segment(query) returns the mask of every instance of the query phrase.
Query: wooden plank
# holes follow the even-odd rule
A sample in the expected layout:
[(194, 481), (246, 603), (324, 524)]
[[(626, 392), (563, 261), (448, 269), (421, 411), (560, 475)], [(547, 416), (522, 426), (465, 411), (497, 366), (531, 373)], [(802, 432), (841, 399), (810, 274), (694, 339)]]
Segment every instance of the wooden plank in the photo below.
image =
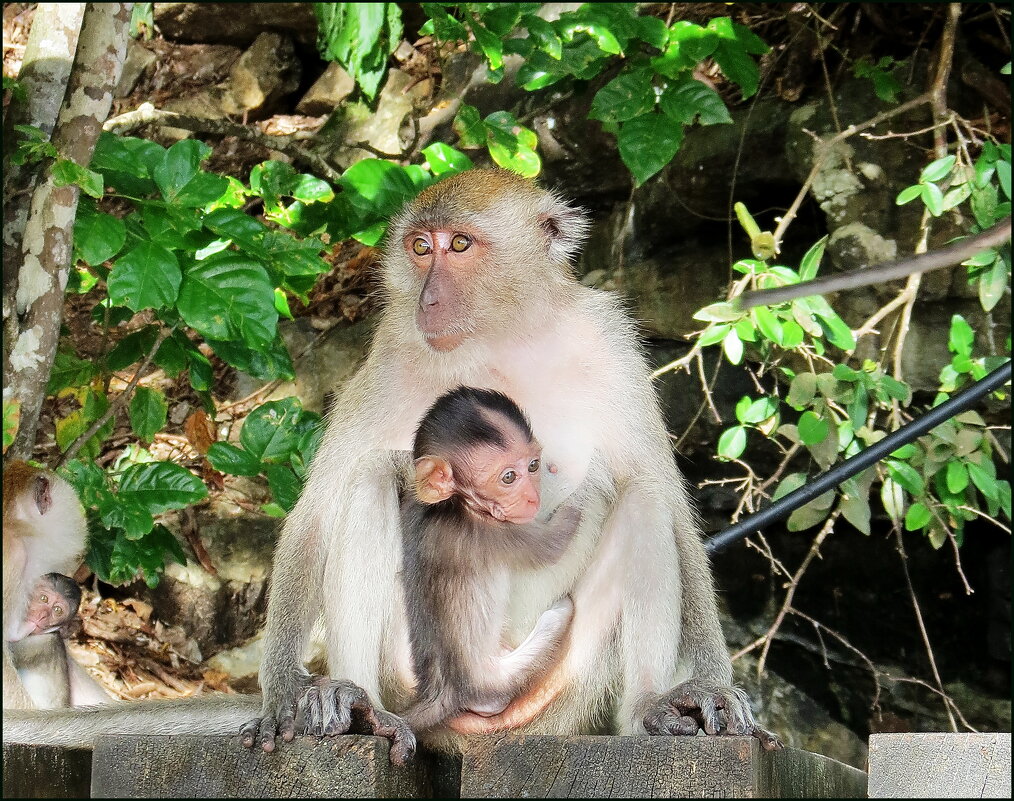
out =
[(869, 798), (1011, 798), (1011, 733), (907, 733), (902, 734), (874, 734), (870, 735), (869, 762), (870, 771)]
[(297, 737), (292, 743), (282, 744), (272, 753), (243, 747), (236, 736), (102, 736), (96, 742), (91, 788), (93, 797), (143, 797), (180, 798), (208, 797), (271, 798), (322, 797), (362, 798), (417, 798), (431, 796), (436, 761), (419, 753), (411, 765), (399, 767), (390, 764), (387, 739), (368, 736), (342, 736), (330, 738)]
[(3, 798), (88, 798), (91, 781), (92, 749), (3, 743)]
[(508, 735), (475, 739), (463, 756), (461, 796), (491, 798), (649, 798), (653, 797), (726, 798), (782, 797), (789, 798), (866, 798), (866, 773), (828, 758), (795, 749), (765, 753), (753, 737), (611, 737), (590, 736), (558, 737)]

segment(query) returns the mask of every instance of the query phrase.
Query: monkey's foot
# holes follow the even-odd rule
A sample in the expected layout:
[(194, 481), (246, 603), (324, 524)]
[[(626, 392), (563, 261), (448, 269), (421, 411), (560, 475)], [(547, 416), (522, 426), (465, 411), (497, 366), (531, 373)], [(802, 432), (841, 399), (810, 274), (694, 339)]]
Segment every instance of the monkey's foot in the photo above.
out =
[(649, 708), (643, 720), (647, 734), (654, 735), (693, 736), (700, 730), (710, 735), (749, 735), (757, 738), (764, 750), (774, 750), (784, 747), (776, 735), (756, 725), (750, 707), (749, 699), (743, 690), (733, 687), (721, 687), (696, 679), (685, 682), (662, 696)]
[(386, 738), (391, 741), (390, 756), (392, 763), (400, 765), (407, 763), (413, 757), (416, 747), (415, 735), (402, 719), (388, 712), (375, 708), (364, 690), (348, 680), (334, 680), (323, 677), (315, 677), (299, 701), (299, 708), (304, 717), (306, 733), (319, 737), (340, 735), (348, 733), (369, 734)]
[(276, 736), (281, 735), (283, 742), (292, 742), (296, 733), (296, 724), (297, 702), (305, 693), (310, 685), (311, 675), (304, 670), (298, 670), (288, 676), (286, 684), (290, 689), (285, 692), (266, 692), (261, 716), (246, 723), (239, 730), (241, 742), (245, 747), (252, 748), (257, 742), (265, 752), (272, 752), (275, 747)]

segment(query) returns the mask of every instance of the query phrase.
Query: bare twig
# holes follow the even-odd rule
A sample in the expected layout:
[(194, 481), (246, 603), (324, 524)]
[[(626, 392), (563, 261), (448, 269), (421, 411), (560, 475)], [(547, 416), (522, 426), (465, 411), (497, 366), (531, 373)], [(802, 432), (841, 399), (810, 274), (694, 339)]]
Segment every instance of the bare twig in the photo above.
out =
[(799, 567), (790, 580), (784, 600), (774, 621), (768, 630), (761, 655), (758, 659), (757, 674), (762, 675), (773, 637), (781, 625), (792, 606), (792, 602), (800, 581), (806, 570), (814, 558), (818, 555), (820, 547), (833, 530), (840, 511), (836, 508), (825, 521)]
[(173, 326), (162, 328), (156, 337), (155, 341), (124, 390), (111, 401), (107, 410), (82, 434), (72, 443), (57, 463), (57, 467), (62, 467), (79, 452), (83, 446), (120, 408), (124, 406), (133, 394), (134, 390), (145, 371), (157, 353), (161, 345), (175, 330)]
[(904, 547), (901, 529), (895, 524), (894, 531), (896, 536), (897, 548), (902, 563), (903, 573), (918, 626), (926, 651), (936, 685), (940, 693), (944, 698), (946, 711), (953, 731), (958, 732), (957, 724), (951, 710), (953, 703), (945, 694), (942, 681), (936, 663), (934, 654), (924, 622), (909, 572), (907, 562), (907, 555)]
[(851, 125), (835, 136), (822, 142), (818, 147), (818, 152), (810, 172), (789, 209), (783, 216), (774, 233), (776, 247), (779, 246), (787, 228), (795, 217), (805, 197), (828, 157), (833, 151), (836, 145), (848, 138), (894, 117), (907, 112), (931, 101), (931, 93), (928, 92), (895, 108), (884, 111), (863, 123)]

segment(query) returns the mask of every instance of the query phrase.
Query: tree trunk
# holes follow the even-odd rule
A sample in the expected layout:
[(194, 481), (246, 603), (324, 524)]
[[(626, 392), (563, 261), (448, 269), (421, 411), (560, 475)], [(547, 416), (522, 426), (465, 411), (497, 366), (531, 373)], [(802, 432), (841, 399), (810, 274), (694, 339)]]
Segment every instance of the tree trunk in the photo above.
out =
[[(52, 163), (48, 163), (32, 196), (21, 247), (9, 264), (5, 244), (4, 313), (7, 318), (8, 270), (16, 273), (13, 314), (5, 321), (4, 376), (4, 399), (17, 399), (21, 404), (21, 423), (7, 457), (26, 458), (32, 453), (42, 403), (56, 351), (62, 315), (63, 300), (72, 253), (72, 236), (79, 190), (76, 186), (55, 187), (52, 176)], [(125, 56), (132, 3), (87, 3), (73, 66), (52, 141), (61, 157), (88, 166), (103, 123), (108, 115)]]

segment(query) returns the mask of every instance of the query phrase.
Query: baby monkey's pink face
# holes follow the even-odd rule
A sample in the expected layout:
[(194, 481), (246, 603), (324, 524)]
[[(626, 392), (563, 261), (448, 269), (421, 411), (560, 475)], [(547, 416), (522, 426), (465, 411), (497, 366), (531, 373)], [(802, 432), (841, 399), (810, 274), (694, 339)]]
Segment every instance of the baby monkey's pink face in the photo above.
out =
[(459, 477), (459, 483), (469, 486), (485, 510), (497, 520), (519, 524), (531, 522), (537, 515), (540, 503), (541, 463), (541, 447), (537, 440), (528, 440), (522, 432), (512, 425), (505, 424), (506, 447), (484, 446), (469, 449), (462, 459), (465, 475)]

